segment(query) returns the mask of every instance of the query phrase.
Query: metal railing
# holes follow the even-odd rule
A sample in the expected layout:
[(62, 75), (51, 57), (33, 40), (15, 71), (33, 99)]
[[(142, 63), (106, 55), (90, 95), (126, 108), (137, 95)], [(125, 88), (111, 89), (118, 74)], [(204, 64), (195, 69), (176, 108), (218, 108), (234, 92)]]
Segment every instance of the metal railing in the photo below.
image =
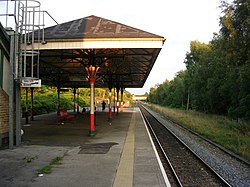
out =
[[(58, 24), (55, 20), (47, 11), (41, 10), (41, 3), (36, 0), (4, 0), (0, 2), (1, 6), (0, 13), (0, 18), (2, 17), (6, 24), (3, 24), (6, 28), (7, 33), (11, 33), (15, 35), (14, 40), (14, 46), (13, 59), (15, 59), (14, 67), (14, 71), (13, 73), (16, 81), (20, 81), (24, 78), (30, 77), (31, 78), (39, 78), (39, 44), (37, 49), (34, 48), (35, 43), (42, 44), (46, 44), (44, 31), (45, 25), (45, 15), (49, 16), (56, 24)], [(29, 50), (25, 49), (29, 44)]]

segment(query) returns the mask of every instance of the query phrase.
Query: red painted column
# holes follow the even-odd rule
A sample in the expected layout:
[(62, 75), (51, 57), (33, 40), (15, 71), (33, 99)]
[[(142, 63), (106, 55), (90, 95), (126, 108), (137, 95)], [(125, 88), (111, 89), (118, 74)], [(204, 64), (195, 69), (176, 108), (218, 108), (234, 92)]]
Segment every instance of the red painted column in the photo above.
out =
[(90, 121), (89, 134), (90, 136), (94, 136), (95, 132), (94, 134), (95, 128), (95, 114), (94, 97), (94, 84), (96, 80), (96, 75), (99, 69), (99, 67), (98, 66), (94, 66), (90, 65), (89, 67), (85, 67), (85, 69), (88, 75), (88, 79), (90, 83), (90, 92), (91, 90), (90, 97)]
[(95, 132), (94, 134), (95, 129), (94, 124), (95, 124), (94, 117), (95, 108), (94, 103), (94, 88), (95, 78), (89, 78), (90, 86), (90, 92), (91, 90), (90, 95), (90, 123), (89, 134), (90, 136), (94, 136)]

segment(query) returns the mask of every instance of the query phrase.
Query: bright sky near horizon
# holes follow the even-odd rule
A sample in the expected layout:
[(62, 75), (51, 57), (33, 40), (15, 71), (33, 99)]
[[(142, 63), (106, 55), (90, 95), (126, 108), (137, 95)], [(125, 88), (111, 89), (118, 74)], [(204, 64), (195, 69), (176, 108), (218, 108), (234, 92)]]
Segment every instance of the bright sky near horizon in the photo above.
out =
[[(73, 0), (69, 1), (55, 0), (39, 0), (41, 4), (41, 10), (47, 10), (51, 15), (59, 24), (92, 15), (95, 15), (133, 27), (162, 36), (166, 39), (166, 41), (143, 88), (133, 89), (125, 89), (134, 94), (144, 94), (145, 92), (149, 92), (150, 88), (162, 83), (167, 79), (172, 80), (177, 72), (185, 69), (185, 65), (183, 62), (186, 54), (189, 50), (190, 41), (196, 40), (207, 43), (213, 38), (213, 32), (219, 32), (220, 0), (185, 0), (181, 1), (165, 0), (157, 0), (153, 1), (143, 0), (128, 0), (124, 1), (110, 0)], [(48, 23), (50, 27), (52, 22)]]

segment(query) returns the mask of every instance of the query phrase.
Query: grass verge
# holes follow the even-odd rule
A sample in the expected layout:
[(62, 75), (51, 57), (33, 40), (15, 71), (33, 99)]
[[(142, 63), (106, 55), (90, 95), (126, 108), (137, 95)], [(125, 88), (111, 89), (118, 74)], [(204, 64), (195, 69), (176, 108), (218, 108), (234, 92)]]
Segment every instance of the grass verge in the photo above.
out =
[(224, 147), (239, 155), (249, 161), (250, 161), (250, 122), (237, 122), (230, 119), (224, 116), (206, 114), (194, 111), (187, 111), (183, 110), (164, 107), (152, 104), (147, 104), (151, 109), (160, 113), (165, 117), (194, 131)]

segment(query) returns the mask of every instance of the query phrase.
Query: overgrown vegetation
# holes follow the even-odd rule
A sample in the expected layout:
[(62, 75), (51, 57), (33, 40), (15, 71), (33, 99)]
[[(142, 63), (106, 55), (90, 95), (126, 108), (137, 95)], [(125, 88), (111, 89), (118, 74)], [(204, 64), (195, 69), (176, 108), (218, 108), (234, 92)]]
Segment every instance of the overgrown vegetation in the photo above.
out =
[(57, 157), (53, 159), (50, 163), (50, 165), (54, 165), (59, 164), (59, 163), (62, 159), (62, 157)]
[(222, 10), (222, 15), (220, 18), (220, 24), (221, 28), (219, 33), (215, 34), (212, 40), (207, 45), (198, 41), (192, 41), (190, 45), (190, 52), (187, 52), (184, 62), (186, 65), (186, 70), (177, 73), (176, 77), (171, 81), (166, 80), (164, 83), (158, 85), (150, 90), (148, 101), (165, 106), (180, 108), (190, 109), (207, 113), (225, 115), (237, 120), (250, 120), (250, 37), (250, 0), (235, 0), (232, 4), (228, 4), (222, 0), (221, 6)]
[(27, 156), (22, 159), (24, 160), (28, 163), (30, 163), (39, 157), (37, 156)]
[[(57, 89), (53, 87), (43, 86), (40, 88), (36, 88), (34, 89), (34, 93), (33, 114), (35, 115), (48, 113), (57, 111), (58, 105), (58, 98)], [(73, 109), (74, 103), (74, 98), (73, 89), (70, 88), (66, 90), (68, 91), (64, 91), (60, 93), (60, 108), (67, 109), (67, 110), (72, 109)], [(75, 99), (75, 103), (81, 107), (85, 107), (90, 105), (90, 89), (88, 88), (79, 88), (78, 90), (79, 94), (79, 98), (76, 93)], [(96, 101), (108, 100), (109, 89), (100, 88), (97, 88), (96, 87), (95, 92)], [(22, 108), (23, 114), (25, 113), (26, 109), (26, 89), (23, 89), (22, 90)], [(125, 91), (124, 92), (124, 100), (129, 100), (131, 103), (132, 99), (132, 95), (129, 92)], [(31, 104), (30, 89), (27, 89), (28, 91), (28, 102), (27, 109), (29, 110), (31, 106)]]
[(55, 165), (59, 164), (62, 159), (62, 157), (57, 157), (55, 158), (51, 161), (49, 165), (47, 165), (42, 168), (38, 170), (37, 170), (39, 174), (47, 174), (51, 173), (53, 166), (54, 165)]
[(52, 165), (47, 165), (42, 168), (38, 170), (38, 174), (47, 174), (51, 173), (52, 167)]
[(240, 123), (234, 120), (232, 120), (224, 116), (214, 115), (210, 114), (210, 115), (195, 111), (189, 111), (178, 109), (171, 108), (167, 107), (163, 107), (158, 105), (150, 104), (149, 107), (154, 110), (160, 113), (167, 118), (190, 129), (215, 142), (237, 154), (250, 161), (250, 123), (240, 122)]

